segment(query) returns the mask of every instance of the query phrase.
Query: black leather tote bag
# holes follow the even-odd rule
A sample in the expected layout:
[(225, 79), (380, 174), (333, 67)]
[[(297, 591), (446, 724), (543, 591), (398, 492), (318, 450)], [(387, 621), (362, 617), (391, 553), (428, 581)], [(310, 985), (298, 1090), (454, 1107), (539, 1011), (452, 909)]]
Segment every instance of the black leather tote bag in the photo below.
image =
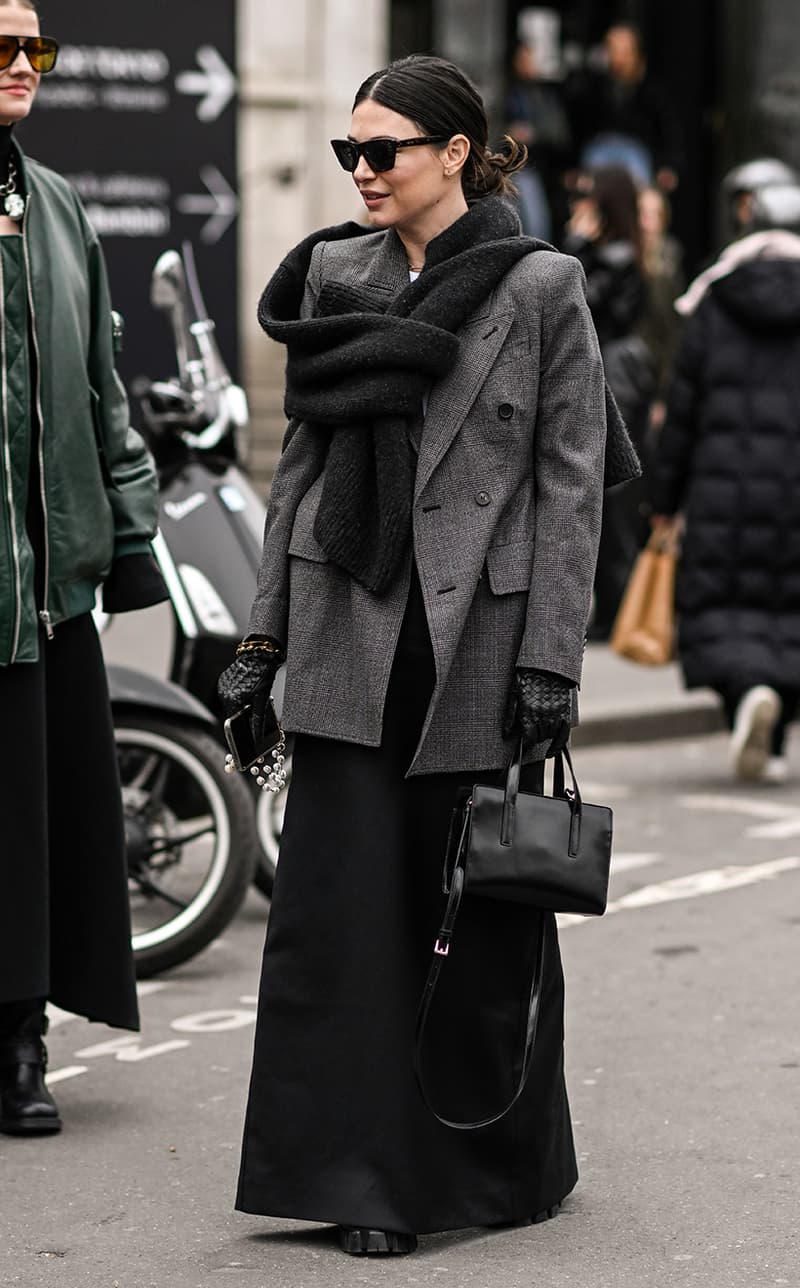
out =
[[(553, 797), (520, 791), (521, 747), (508, 769), (505, 788), (477, 784), (464, 808), (459, 847), (453, 860), (464, 867), (464, 888), (468, 893), (529, 904), (555, 912), (601, 915), (606, 908), (612, 840), (612, 811), (607, 807), (582, 802), (568, 749), (555, 758)], [(564, 761), (570, 770), (572, 788), (564, 788)]]
[[(504, 1117), (521, 1096), (529, 1074), (536, 1033), (541, 989), (544, 935), (540, 917), (538, 948), (530, 988), (524, 1052), (516, 1094), (501, 1112), (474, 1122), (459, 1122), (442, 1117), (428, 1100), (421, 1072), (423, 1033), (440, 972), (457, 941), (454, 932), (463, 893), (530, 905), (539, 910), (601, 916), (606, 907), (612, 843), (612, 809), (583, 802), (567, 748), (555, 757), (553, 796), (519, 791), (522, 743), (508, 769), (504, 788), (475, 784), (469, 799), (454, 814), (444, 867), (443, 886), (448, 902), (418, 1011), (415, 1048), (415, 1074), (424, 1102), (440, 1123), (458, 1130), (469, 1130), (490, 1125)], [(565, 786), (564, 763), (570, 771), (571, 789)]]

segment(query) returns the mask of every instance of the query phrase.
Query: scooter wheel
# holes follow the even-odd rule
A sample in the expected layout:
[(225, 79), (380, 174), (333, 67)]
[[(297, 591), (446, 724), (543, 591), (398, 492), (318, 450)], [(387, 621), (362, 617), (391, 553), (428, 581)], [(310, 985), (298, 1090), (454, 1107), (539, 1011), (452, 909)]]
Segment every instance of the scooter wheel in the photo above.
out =
[(225, 928), (240, 907), (253, 878), (260, 851), (255, 830), (253, 800), (243, 776), (224, 773), (224, 751), (214, 736), (190, 722), (137, 715), (121, 715), (115, 725), (125, 822), (133, 948), (137, 977), (147, 977), (183, 962), (203, 949)]

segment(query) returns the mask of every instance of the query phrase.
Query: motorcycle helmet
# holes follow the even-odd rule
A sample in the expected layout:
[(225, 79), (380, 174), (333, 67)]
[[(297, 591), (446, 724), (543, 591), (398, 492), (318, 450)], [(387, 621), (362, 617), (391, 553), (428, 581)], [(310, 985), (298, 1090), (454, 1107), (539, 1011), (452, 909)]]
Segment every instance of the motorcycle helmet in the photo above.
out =
[(731, 169), (722, 180), (721, 188), (724, 195), (731, 198), (738, 193), (746, 191), (755, 191), (761, 188), (775, 184), (788, 184), (798, 181), (798, 174), (789, 166), (777, 158), (763, 157), (746, 162)]
[(760, 157), (736, 166), (727, 173), (721, 182), (721, 193), (733, 236), (743, 236), (755, 230), (753, 226), (753, 206), (758, 194), (774, 186), (793, 186), (800, 182), (800, 176), (788, 165), (775, 157)]
[(750, 232), (778, 229), (800, 234), (800, 180), (792, 183), (777, 184), (762, 188), (753, 194), (750, 212)]

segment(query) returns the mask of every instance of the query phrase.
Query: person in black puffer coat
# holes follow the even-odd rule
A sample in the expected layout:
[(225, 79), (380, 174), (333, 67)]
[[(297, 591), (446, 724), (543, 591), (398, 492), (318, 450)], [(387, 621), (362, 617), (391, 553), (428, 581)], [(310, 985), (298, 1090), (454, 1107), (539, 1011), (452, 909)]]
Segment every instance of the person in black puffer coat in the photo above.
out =
[[(635, 331), (646, 307), (647, 295), (641, 263), (641, 237), (636, 186), (625, 169), (613, 165), (589, 171), (580, 178), (562, 248), (579, 259), (586, 275), (586, 297), (600, 344), (606, 377), (640, 458), (643, 454), (650, 403), (655, 392), (655, 372), (652, 357), (644, 340)], [(594, 588), (594, 612), (588, 638), (601, 641), (608, 638), (636, 556), (647, 536), (647, 522), (642, 515), (645, 483), (638, 478), (604, 494), (603, 523)]]
[(800, 187), (761, 193), (750, 234), (728, 246), (675, 305), (689, 319), (679, 353), (655, 466), (654, 491), (655, 527), (682, 510), (686, 526), (677, 585), (679, 655), (687, 687), (710, 686), (721, 695), (731, 732), (732, 767), (739, 778), (779, 782), (786, 778), (785, 733), (800, 700), (800, 380), (800, 237), (791, 228), (800, 228)]

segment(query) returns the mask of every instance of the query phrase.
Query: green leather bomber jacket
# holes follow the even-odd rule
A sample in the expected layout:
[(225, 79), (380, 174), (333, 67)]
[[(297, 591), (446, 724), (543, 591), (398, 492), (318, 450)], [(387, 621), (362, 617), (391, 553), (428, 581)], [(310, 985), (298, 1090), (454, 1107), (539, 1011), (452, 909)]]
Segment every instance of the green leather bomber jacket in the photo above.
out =
[[(94, 608), (95, 591), (117, 557), (147, 551), (156, 529), (158, 500), (153, 463), (141, 436), (130, 427), (128, 402), (114, 365), (111, 306), (104, 262), (99, 242), (72, 187), (56, 173), (25, 157), (14, 144), (27, 195), (22, 230), (26, 292), (8, 292), (0, 279), (0, 665), (38, 660), (40, 623), (51, 637), (54, 625)], [(25, 527), (32, 445), (38, 447), (38, 471), (44, 527), (44, 600), (36, 604), (33, 551)], [(10, 338), (29, 326), (33, 383), (24, 363), (9, 362)]]

